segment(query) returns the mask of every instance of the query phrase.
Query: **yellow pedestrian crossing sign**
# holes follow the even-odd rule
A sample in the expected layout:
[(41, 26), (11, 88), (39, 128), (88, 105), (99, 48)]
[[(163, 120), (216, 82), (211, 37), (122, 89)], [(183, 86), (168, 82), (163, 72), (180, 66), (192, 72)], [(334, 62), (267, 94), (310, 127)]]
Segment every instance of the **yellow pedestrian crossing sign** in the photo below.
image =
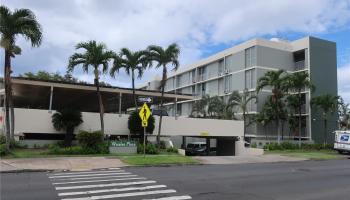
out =
[(139, 112), (139, 115), (142, 121), (142, 127), (147, 127), (148, 125), (148, 118), (150, 117), (151, 113), (151, 112), (147, 104), (145, 102)]

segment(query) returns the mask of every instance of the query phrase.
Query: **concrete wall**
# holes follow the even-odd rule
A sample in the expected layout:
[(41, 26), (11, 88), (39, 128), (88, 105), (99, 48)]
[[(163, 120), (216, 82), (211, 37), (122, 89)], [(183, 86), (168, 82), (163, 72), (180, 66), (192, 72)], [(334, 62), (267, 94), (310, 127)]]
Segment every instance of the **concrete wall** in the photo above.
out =
[[(241, 121), (207, 119), (189, 118), (181, 117), (178, 118), (163, 116), (162, 135), (171, 136), (181, 135), (188, 136), (243, 136), (243, 122)], [(62, 133), (65, 131), (56, 131), (52, 125), (51, 117), (54, 111), (51, 113), (46, 110), (28, 109), (20, 109), (16, 108), (15, 111), (16, 118), (15, 119), (15, 133), (24, 133), (22, 132), (31, 133)], [(130, 133), (127, 127), (127, 123), (129, 115), (107, 114), (104, 115), (105, 125), (105, 133), (115, 135), (126, 135)], [(92, 131), (100, 129), (99, 113), (91, 113), (83, 112), (82, 115), (84, 123), (83, 123), (75, 129), (76, 134), (80, 130), (87, 130)], [(156, 126), (153, 134), (157, 133), (159, 117), (156, 115)]]
[[(313, 97), (326, 94), (337, 95), (337, 71), (336, 48), (336, 43), (311, 37), (309, 39), (310, 51), (309, 49), (310, 59), (310, 77), (312, 84), (316, 86), (316, 90), (310, 96)], [(311, 137), (315, 142), (322, 143), (323, 141), (323, 123), (320, 112), (312, 107), (311, 111), (312, 129), (312, 133)], [(328, 128), (328, 142), (332, 144), (335, 135), (331, 132), (337, 129), (337, 114), (335, 113), (329, 117)]]
[(294, 65), (293, 60), (293, 56), (292, 52), (288, 51), (285, 51), (268, 47), (261, 46), (257, 46), (257, 65), (260, 66), (272, 67), (274, 68), (288, 70), (293, 70)]

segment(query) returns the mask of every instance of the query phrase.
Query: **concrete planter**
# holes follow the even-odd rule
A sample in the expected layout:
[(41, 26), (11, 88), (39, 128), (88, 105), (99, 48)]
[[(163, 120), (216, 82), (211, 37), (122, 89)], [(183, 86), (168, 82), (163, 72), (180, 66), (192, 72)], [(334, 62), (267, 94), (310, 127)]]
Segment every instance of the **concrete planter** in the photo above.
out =
[(135, 146), (131, 147), (133, 146), (125, 147), (118, 147), (110, 146), (109, 148), (109, 152), (111, 153), (126, 154), (133, 154), (137, 153), (137, 147)]

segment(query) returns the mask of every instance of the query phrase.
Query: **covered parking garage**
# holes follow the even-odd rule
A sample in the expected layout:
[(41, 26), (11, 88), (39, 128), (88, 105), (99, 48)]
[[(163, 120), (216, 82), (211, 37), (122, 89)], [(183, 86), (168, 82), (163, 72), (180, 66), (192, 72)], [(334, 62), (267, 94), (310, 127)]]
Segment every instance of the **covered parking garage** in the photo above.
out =
[[(96, 94), (96, 87), (92, 84), (72, 83), (48, 81), (37, 80), (33, 80), (25, 78), (12, 78), (12, 82), (14, 101), (14, 108), (21, 108), (50, 110), (58, 110), (64, 107), (73, 105), (79, 108), (83, 112), (99, 112), (99, 106)], [(126, 113), (128, 108), (134, 107), (134, 103), (132, 95), (132, 89), (110, 86), (100, 86), (101, 94), (105, 113), (117, 113), (121, 114)], [(187, 100), (191, 100), (193, 99), (192, 95), (185, 94), (164, 93), (164, 102), (167, 103)], [(135, 94), (138, 96), (145, 96), (154, 98), (152, 104), (157, 105), (159, 104), (161, 95), (159, 91), (142, 90), (136, 89)]]

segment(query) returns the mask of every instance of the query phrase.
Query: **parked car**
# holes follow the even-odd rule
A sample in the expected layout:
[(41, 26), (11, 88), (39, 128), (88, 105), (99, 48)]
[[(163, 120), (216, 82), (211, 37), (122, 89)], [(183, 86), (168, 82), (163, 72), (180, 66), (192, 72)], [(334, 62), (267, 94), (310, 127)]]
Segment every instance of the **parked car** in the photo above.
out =
[(350, 131), (335, 131), (335, 136), (334, 149), (338, 151), (340, 154), (345, 153), (350, 153)]
[(186, 148), (185, 151), (186, 155), (193, 156), (200, 156), (207, 155), (207, 146), (205, 142), (190, 142), (192, 143), (188, 143)]

